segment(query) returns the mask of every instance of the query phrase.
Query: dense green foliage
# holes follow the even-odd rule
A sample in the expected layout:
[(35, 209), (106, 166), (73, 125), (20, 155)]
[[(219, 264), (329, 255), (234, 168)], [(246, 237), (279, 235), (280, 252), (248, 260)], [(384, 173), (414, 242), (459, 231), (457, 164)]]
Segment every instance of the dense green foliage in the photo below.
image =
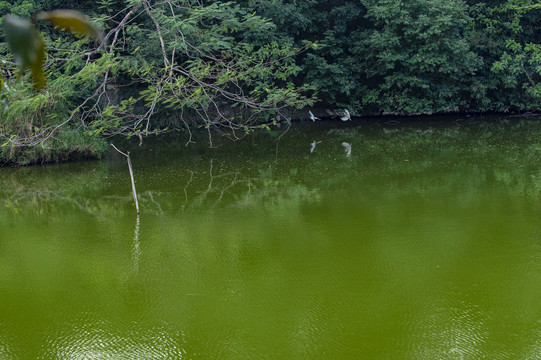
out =
[(539, 1), (520, 0), (476, 2), (440, 0), (377, 1), (373, 0), (347, 1), (321, 1), (299, 2), (287, 5), (285, 1), (254, 1), (270, 17), (281, 24), (297, 42), (307, 39), (321, 44), (321, 50), (311, 52), (302, 59), (303, 80), (317, 87), (320, 99), (326, 104), (351, 107), (359, 114), (426, 114), (459, 111), (510, 111), (539, 110), (541, 106), (539, 89), (541, 76), (540, 48), (541, 34), (539, 27), (541, 16)]
[(191, 0), (109, 0), (68, 2), (64, 0), (0, 0), (0, 23), (9, 13), (28, 19), (39, 11), (71, 7), (89, 15), (106, 36), (101, 44), (85, 38), (76, 39), (34, 18), (48, 52), (44, 64), (47, 86), (37, 93), (27, 75), (19, 74), (13, 54), (8, 50), (3, 33), (0, 38), (0, 69), (2, 76), (0, 95), (0, 162), (25, 163), (56, 160), (74, 156), (98, 156), (105, 147), (104, 137), (118, 134), (136, 136), (172, 131), (191, 131), (197, 127), (226, 129), (235, 139), (257, 128), (268, 128), (302, 115), (298, 110), (314, 105), (320, 110), (319, 115), (332, 114), (335, 109), (348, 108), (355, 114), (427, 114), (451, 112), (536, 111), (541, 110), (541, 6), (539, 0), (495, 0), (482, 2), (462, 0), (353, 1), (349, 0), (246, 0), (234, 2)]

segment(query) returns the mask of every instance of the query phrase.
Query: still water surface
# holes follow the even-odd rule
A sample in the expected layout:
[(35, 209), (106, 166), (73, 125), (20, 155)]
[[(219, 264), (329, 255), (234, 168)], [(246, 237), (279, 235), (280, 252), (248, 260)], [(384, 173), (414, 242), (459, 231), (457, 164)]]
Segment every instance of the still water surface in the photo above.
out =
[[(130, 146), (142, 214), (136, 217), (125, 159), (113, 152), (102, 161), (0, 170), (0, 359), (484, 359), (541, 359), (541, 125), (532, 121), (493, 118), (467, 121), (398, 123), (365, 122), (314, 124), (293, 127), (278, 140), (276, 133), (255, 135), (234, 143), (217, 137), (211, 150), (203, 138), (185, 148), (186, 138), (170, 138), (159, 143), (148, 138), (140, 148), (135, 144), (116, 144), (127, 150)], [(347, 158), (341, 142), (352, 144), (352, 155)], [(312, 141), (320, 141), (312, 154), (309, 147)]]

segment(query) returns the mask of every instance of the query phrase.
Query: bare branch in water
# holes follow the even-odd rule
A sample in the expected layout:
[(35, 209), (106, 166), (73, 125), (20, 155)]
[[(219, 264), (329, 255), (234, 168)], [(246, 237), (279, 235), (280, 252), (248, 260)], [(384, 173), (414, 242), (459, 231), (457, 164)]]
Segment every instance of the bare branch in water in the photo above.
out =
[(133, 196), (136, 208), (137, 214), (139, 214), (139, 207), (138, 203), (136, 190), (135, 185), (134, 178), (131, 161), (130, 159), (129, 152), (125, 153), (121, 151), (115, 146), (111, 142), (111, 146), (118, 152), (126, 157), (129, 169), (131, 181)]

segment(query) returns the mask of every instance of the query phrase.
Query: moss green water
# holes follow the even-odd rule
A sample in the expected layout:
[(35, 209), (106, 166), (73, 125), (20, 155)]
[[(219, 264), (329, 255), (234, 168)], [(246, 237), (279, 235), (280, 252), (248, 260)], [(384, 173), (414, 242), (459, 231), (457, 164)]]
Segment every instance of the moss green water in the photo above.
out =
[[(235, 143), (217, 141), (216, 150), (170, 138), (167, 146), (146, 141), (143, 147), (131, 149), (142, 215), (136, 218), (125, 160), (113, 153), (104, 161), (0, 170), (0, 359), (483, 359), (540, 359), (541, 347), (541, 124), (505, 119), (491, 119), (487, 122), (455, 122), (442, 127), (431, 123), (369, 125), (365, 123), (322, 125), (292, 129), (279, 140), (269, 136), (254, 136)], [(352, 156), (346, 157), (342, 142), (352, 143)], [(312, 154), (309, 147), (312, 141), (320, 141)]]

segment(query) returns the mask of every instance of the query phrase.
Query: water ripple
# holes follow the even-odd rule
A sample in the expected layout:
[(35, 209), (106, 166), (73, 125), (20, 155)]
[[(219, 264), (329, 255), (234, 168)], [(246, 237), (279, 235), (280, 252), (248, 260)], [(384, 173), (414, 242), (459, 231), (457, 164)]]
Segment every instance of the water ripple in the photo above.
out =
[(65, 329), (58, 334), (50, 336), (44, 346), (44, 351), (38, 359), (80, 360), (88, 359), (181, 359), (185, 357), (186, 352), (183, 346), (184, 340), (184, 335), (177, 332), (170, 332), (166, 326), (157, 326), (153, 328), (140, 328), (137, 324), (133, 324), (130, 331), (121, 331), (117, 329), (109, 322), (99, 322), (85, 323), (85, 321), (77, 321), (72, 327), (68, 323)]

